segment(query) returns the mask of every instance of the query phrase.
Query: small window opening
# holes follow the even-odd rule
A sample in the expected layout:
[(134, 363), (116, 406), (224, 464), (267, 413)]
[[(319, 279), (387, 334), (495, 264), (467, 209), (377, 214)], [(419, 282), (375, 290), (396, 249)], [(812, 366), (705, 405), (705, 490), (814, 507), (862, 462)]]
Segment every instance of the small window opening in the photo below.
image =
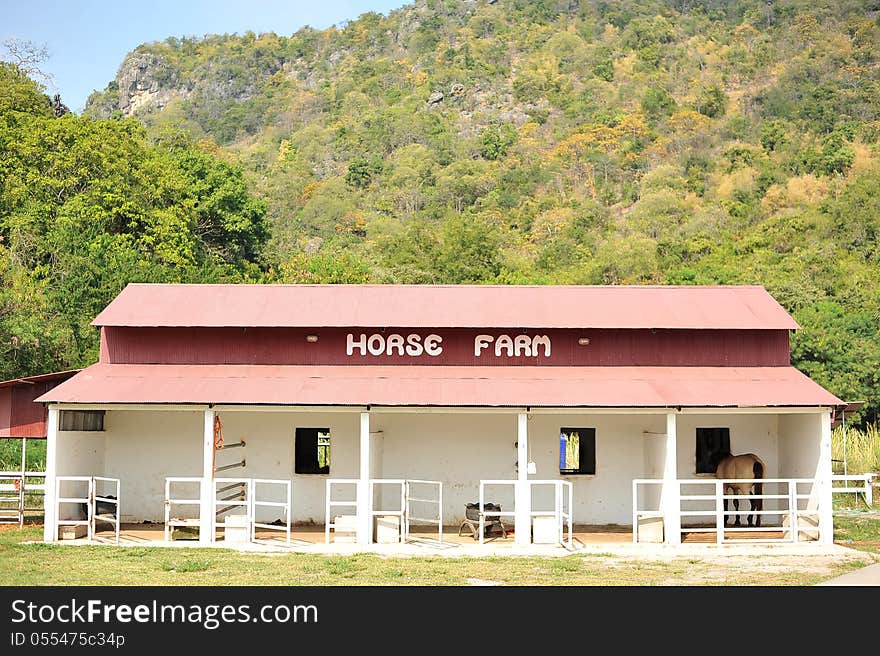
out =
[(721, 459), (730, 453), (730, 429), (725, 427), (696, 428), (696, 466), (695, 470), (697, 474), (714, 474)]
[(328, 428), (297, 428), (295, 438), (294, 471), (298, 474), (330, 474), (330, 432)]
[(568, 428), (562, 427), (560, 431), (559, 460), (559, 469), (561, 474), (596, 474), (595, 440), (596, 428)]
[(105, 411), (101, 410), (61, 410), (59, 420), (59, 431), (104, 431), (104, 419)]

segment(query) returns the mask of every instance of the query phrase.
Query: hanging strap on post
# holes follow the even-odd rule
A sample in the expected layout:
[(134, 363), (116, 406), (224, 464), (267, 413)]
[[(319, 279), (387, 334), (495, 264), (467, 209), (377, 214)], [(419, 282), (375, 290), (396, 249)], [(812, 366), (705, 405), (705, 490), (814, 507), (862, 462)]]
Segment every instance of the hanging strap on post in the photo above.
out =
[(214, 418), (214, 446), (215, 450), (222, 450), (224, 447), (224, 442), (222, 432), (222, 424), (218, 413)]

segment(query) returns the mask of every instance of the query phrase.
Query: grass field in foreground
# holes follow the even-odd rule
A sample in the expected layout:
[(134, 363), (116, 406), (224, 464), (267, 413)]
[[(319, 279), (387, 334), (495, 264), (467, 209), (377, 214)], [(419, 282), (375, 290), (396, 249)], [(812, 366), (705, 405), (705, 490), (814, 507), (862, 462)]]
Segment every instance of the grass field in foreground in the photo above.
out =
[[(489, 581), (507, 585), (601, 585), (605, 586), (696, 585), (811, 585), (879, 560), (880, 556), (865, 553), (863, 558), (836, 559), (818, 556), (732, 556), (719, 554), (703, 557), (683, 557), (668, 559), (644, 559), (606, 554), (573, 555), (562, 557), (417, 557), (403, 558), (374, 555), (326, 556), (294, 553), (269, 555), (213, 549), (172, 549), (157, 547), (68, 546), (21, 543), (41, 538), (41, 526), (0, 531), (0, 585), (427, 585), (466, 585)], [(859, 527), (860, 536), (875, 539), (880, 531), (880, 520), (873, 525)]]

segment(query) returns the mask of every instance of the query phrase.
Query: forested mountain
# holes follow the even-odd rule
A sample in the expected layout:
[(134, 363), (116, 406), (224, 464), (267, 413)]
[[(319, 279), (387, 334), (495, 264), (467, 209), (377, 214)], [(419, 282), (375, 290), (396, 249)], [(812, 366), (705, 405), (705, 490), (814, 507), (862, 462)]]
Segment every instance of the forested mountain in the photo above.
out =
[[(19, 355), (4, 364), (6, 375), (81, 364), (93, 357), (96, 341), (87, 321), (129, 280), (251, 280), (269, 282), (531, 283), (540, 284), (763, 284), (804, 327), (793, 338), (793, 359), (800, 368), (843, 398), (870, 400), (862, 420), (874, 421), (880, 396), (880, 250), (880, 0), (477, 0), (419, 0), (385, 16), (371, 13), (330, 30), (303, 29), (291, 35), (253, 34), (176, 38), (135, 48), (104, 91), (91, 96), (83, 117), (45, 116), (49, 104), (11, 114), (0, 81), (0, 136), (2, 188), (0, 224), (4, 285), (0, 341)], [(46, 330), (47, 316), (53, 333), (25, 358), (21, 346)], [(78, 145), (60, 154), (52, 139)]]

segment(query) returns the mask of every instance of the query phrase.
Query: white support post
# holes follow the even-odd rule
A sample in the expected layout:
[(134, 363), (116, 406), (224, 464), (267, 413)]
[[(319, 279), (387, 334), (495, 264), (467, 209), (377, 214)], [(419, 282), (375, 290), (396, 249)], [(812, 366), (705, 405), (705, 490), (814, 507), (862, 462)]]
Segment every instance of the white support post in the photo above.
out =
[(57, 465), (57, 437), (59, 421), (59, 411), (57, 407), (49, 406), (47, 422), (47, 446), (44, 487), (44, 542), (54, 542), (58, 536), (54, 535), (57, 520), (56, 513), (56, 487)]
[[(831, 415), (829, 410), (819, 414), (820, 428), (820, 437), (818, 470), (819, 502), (819, 541), (824, 544), (833, 544), (833, 517), (832, 494), (832, 484)], [(792, 526), (793, 531), (797, 531), (798, 527)]]
[(368, 545), (372, 543), (371, 517), (372, 501), (369, 494), (370, 487), (369, 483), (370, 477), (370, 412), (360, 412), (360, 444), (359, 467), (359, 478), (357, 486), (357, 535), (356, 540), (358, 545)]
[(664, 542), (668, 544), (681, 544), (680, 491), (677, 476), (677, 428), (676, 413), (668, 412), (666, 418), (666, 438), (663, 482), (662, 491), (662, 505), (664, 516)]
[(214, 502), (214, 433), (215, 411), (209, 408), (204, 411), (203, 444), (203, 462), (202, 479), (200, 485), (200, 498), (199, 513), (200, 521), (199, 544), (209, 544), (214, 542)]
[(517, 482), (515, 490), (515, 545), (531, 545), (531, 496), (528, 481), (528, 413), (518, 413), (517, 447)]

